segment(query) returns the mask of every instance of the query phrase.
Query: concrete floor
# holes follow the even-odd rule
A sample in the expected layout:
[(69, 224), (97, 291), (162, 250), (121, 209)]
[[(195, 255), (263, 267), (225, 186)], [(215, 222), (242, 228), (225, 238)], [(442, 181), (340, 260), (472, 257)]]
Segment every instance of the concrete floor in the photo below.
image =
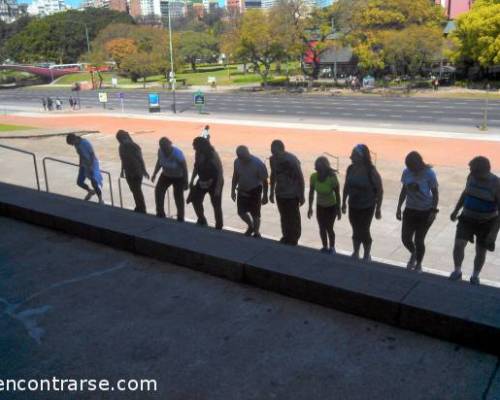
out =
[(81, 392), (75, 395), (66, 393), (60, 397), (46, 393), (1, 394), (0, 399), (163, 399), (349, 399), (495, 400), (500, 397), (499, 359), (449, 343), (209, 276), (171, 265), (136, 256), (55, 232), (0, 217), (0, 378), (64, 378), (109, 379), (113, 385), (117, 379), (156, 379), (158, 392), (96, 393)]
[[(468, 169), (463, 167), (441, 164), (435, 166), (440, 185), (440, 212), (428, 235), (426, 256), (423, 269), (436, 273), (447, 275), (452, 271), (452, 250), (456, 226), (448, 218), (463, 188)], [(372, 223), (372, 234), (374, 238), (373, 252), (374, 258), (405, 267), (409, 254), (401, 243), (400, 235), (401, 224), (394, 218), (400, 187), (402, 163), (378, 159), (377, 166), (384, 180), (383, 220)], [(191, 145), (193, 134), (179, 134), (170, 131), (167, 124), (164, 131), (145, 131), (132, 132), (135, 141), (141, 145), (148, 169), (152, 173), (156, 160), (158, 138), (166, 134), (185, 152), (190, 170), (192, 169), (194, 153)], [(0, 179), (5, 182), (34, 187), (33, 168), (27, 156), (2, 151), (0, 159)], [(224, 163), (225, 182), (223, 202), (225, 228), (243, 231), (245, 226), (236, 213), (236, 205), (230, 200), (230, 185), (233, 166), (235, 146), (228, 144), (215, 145)], [(43, 156), (50, 156), (77, 162), (77, 157), (73, 149), (66, 145), (64, 138), (55, 137), (43, 139), (1, 141), (7, 144), (36, 152), (40, 161)], [(118, 205), (117, 179), (120, 167), (116, 138), (108, 133), (98, 133), (86, 136), (92, 143), (101, 161), (101, 168), (112, 173), (115, 199)], [(81, 198), (86, 194), (74, 184), (77, 172), (74, 167), (48, 162), (48, 172), (51, 191)], [(264, 236), (279, 239), (281, 235), (278, 212), (275, 205), (270, 204), (262, 208), (262, 232)], [(483, 284), (500, 286), (500, 251), (487, 254), (487, 260), (481, 276)], [(307, 209), (304, 205), (302, 209), (302, 244), (315, 248), (321, 248), (316, 219), (306, 219)], [(351, 228), (345, 216), (341, 221), (336, 221), (337, 250), (342, 253), (352, 252)], [(295, 147), (291, 150), (300, 158), (306, 182), (312, 171), (317, 154), (300, 149), (299, 138), (290, 135), (290, 140)], [(247, 144), (255, 154), (265, 160), (269, 157), (269, 143), (259, 142)], [(472, 271), (473, 246), (468, 247), (464, 264), (464, 277), (466, 280)], [(144, 190), (149, 212), (154, 213), (154, 189), (145, 186)], [(344, 181), (344, 172), (350, 161), (345, 153), (339, 158), (340, 182)], [(133, 200), (127, 186), (123, 180), (124, 206), (133, 209)], [(209, 222), (213, 224), (211, 207), (207, 197), (205, 208)], [(186, 205), (186, 216), (191, 219), (195, 218), (192, 206)], [(109, 186), (105, 180), (105, 200), (110, 203)], [(474, 141), (464, 141), (463, 146), (474, 146)], [(172, 214), (175, 209), (172, 196)]]

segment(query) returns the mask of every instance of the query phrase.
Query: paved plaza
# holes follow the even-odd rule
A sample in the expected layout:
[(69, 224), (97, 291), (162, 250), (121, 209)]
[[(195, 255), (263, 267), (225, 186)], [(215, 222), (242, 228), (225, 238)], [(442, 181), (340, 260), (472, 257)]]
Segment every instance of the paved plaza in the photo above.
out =
[[(274, 125), (252, 127), (251, 123), (232, 125), (215, 122), (211, 124), (212, 142), (223, 160), (225, 179), (223, 204), (225, 228), (242, 231), (244, 227), (229, 196), (234, 152), (237, 145), (247, 144), (255, 155), (267, 160), (270, 155), (270, 144), (273, 139), (282, 139), (289, 151), (296, 154), (301, 161), (306, 182), (312, 172), (315, 158), (325, 153), (338, 157), (341, 185), (349, 162), (348, 157), (353, 146), (359, 143), (366, 143), (374, 153), (384, 184), (383, 220), (374, 222), (372, 229), (374, 239), (373, 254), (375, 258), (404, 266), (409, 256), (400, 241), (400, 223), (394, 218), (400, 187), (400, 179), (405, 155), (412, 150), (418, 150), (436, 170), (440, 185), (440, 213), (429, 233), (424, 269), (447, 275), (452, 269), (451, 255), (455, 226), (449, 219), (449, 215), (463, 188), (468, 169), (467, 162), (476, 155), (485, 155), (491, 159), (494, 171), (500, 171), (500, 142), (478, 133), (477, 141), (469, 136), (453, 138), (406, 134), (386, 134), (346, 132), (325, 129), (285, 128)], [(158, 139), (166, 135), (186, 153), (189, 168), (192, 169), (194, 152), (191, 145), (192, 139), (200, 133), (204, 123), (146, 118), (120, 118), (95, 115), (59, 116), (53, 117), (33, 115), (29, 116), (2, 116), (0, 122), (33, 126), (39, 129), (15, 134), (20, 135), (28, 133), (33, 135), (81, 130), (95, 130), (100, 132), (86, 136), (92, 143), (101, 162), (101, 168), (112, 173), (115, 203), (118, 203), (117, 180), (120, 168), (117, 142), (114, 135), (117, 129), (126, 129), (132, 134), (135, 141), (142, 146), (148, 169), (152, 173), (156, 159)], [(77, 162), (77, 155), (65, 142), (64, 137), (0, 140), (0, 144), (6, 144), (35, 152), (39, 158), (49, 156)], [(0, 180), (34, 187), (32, 167), (25, 156), (0, 150)], [(83, 197), (84, 193), (75, 185), (77, 171), (72, 167), (48, 163), (48, 173), (51, 191), (76, 197)], [(267, 237), (280, 238), (279, 216), (275, 205), (263, 206), (262, 233)], [(500, 285), (500, 252), (489, 253), (482, 275), (485, 284)], [(306, 207), (302, 207), (303, 229), (300, 244), (320, 248), (316, 219), (306, 219)], [(347, 253), (351, 251), (351, 230), (346, 217), (336, 222), (337, 250)], [(472, 269), (472, 245), (468, 249), (464, 265), (464, 274), (467, 278)], [(149, 212), (154, 213), (153, 188), (144, 187)], [(124, 181), (124, 207), (132, 208), (132, 199)], [(209, 222), (214, 224), (208, 200), (206, 206)], [(110, 202), (109, 189), (106, 181), (104, 190), (106, 202)], [(187, 217), (194, 219), (192, 207), (187, 205)], [(337, 167), (337, 159), (332, 158), (333, 167)]]

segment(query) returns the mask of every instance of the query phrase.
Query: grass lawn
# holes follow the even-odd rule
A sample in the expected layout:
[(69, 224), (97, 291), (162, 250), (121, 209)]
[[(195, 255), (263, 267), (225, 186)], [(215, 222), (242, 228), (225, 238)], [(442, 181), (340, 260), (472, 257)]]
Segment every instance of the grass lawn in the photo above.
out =
[[(258, 83), (262, 81), (258, 74), (250, 73), (244, 73), (238, 71), (237, 65), (230, 65), (228, 68), (221, 65), (200, 66), (196, 72), (191, 71), (187, 66), (183, 71), (176, 74), (177, 80), (186, 80), (186, 84), (191, 85), (208, 85), (208, 77), (215, 77), (217, 85), (230, 85), (237, 84)], [(87, 81), (91, 80), (89, 73), (85, 72), (67, 75), (60, 78), (55, 81), (56, 84), (65, 85), (71, 85), (76, 82)], [(118, 81), (118, 85), (126, 85), (135, 84), (128, 78), (122, 77), (112, 72), (106, 72), (102, 74), (104, 80), (104, 84), (111, 85), (111, 77), (117, 77)], [(162, 82), (165, 78), (161, 75), (147, 77), (146, 83), (157, 82)], [(141, 84), (143, 80), (139, 80), (136, 84)], [(274, 78), (276, 76), (271, 76), (270, 79)]]
[(25, 130), (34, 129), (33, 127), (23, 126), (16, 125), (0, 124), (0, 132), (7, 132), (14, 131)]

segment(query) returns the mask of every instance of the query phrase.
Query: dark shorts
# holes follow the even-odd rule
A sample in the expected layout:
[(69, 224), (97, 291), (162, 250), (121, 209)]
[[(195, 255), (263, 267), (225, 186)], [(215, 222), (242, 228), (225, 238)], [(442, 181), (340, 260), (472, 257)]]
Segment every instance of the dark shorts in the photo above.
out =
[(238, 214), (242, 214), (249, 213), (254, 217), (260, 218), (261, 214), (260, 215), (262, 200), (262, 186), (258, 186), (258, 187), (248, 192), (243, 193), (240, 191), (238, 192), (237, 201), (237, 206)]
[(464, 240), (469, 242), (474, 243), (474, 236), (476, 239), (477, 245), (490, 251), (494, 251), (495, 246), (495, 242), (491, 234), (495, 226), (495, 219), (482, 222), (469, 219), (460, 216), (456, 232), (456, 239)]

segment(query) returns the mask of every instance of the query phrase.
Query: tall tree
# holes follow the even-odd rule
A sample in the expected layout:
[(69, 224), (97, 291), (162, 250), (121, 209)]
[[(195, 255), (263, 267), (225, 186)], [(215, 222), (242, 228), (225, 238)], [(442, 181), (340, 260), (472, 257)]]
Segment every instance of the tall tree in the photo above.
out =
[[(427, 0), (367, 0), (365, 6), (350, 12), (346, 11), (345, 0), (339, 0), (338, 4), (334, 5), (334, 9), (343, 9), (343, 18), (339, 18), (339, 23), (344, 25), (347, 40), (353, 47), (354, 53), (358, 56), (360, 68), (367, 70), (381, 69), (388, 65), (397, 65), (396, 69), (400, 70), (402, 65), (411, 72), (414, 66), (430, 61), (436, 56), (435, 51), (441, 49), (442, 38), (438, 33), (444, 21), (444, 15), (441, 7)], [(414, 45), (410, 41), (414, 40)]]
[(193, 71), (196, 71), (197, 59), (211, 60), (218, 55), (218, 42), (216, 38), (209, 34), (201, 32), (188, 31), (180, 33), (180, 53), (184, 61), (190, 64)]
[(271, 19), (268, 13), (257, 9), (251, 9), (244, 13), (241, 20), (241, 24), (225, 36), (226, 43), (223, 48), (240, 59), (248, 60), (253, 66), (256, 73), (260, 75), (264, 84), (267, 85), (271, 66), (274, 62), (284, 59), (284, 50), (283, 39), (279, 34), (276, 25), (272, 23)]
[(128, 24), (133, 24), (132, 18), (127, 14), (105, 9), (94, 9), (90, 8), (82, 11), (74, 10), (58, 13), (42, 18), (32, 19), (24, 29), (10, 38), (5, 45), (5, 51), (8, 56), (17, 62), (28, 63), (43, 61), (55, 61), (61, 63), (70, 63), (77, 62), (81, 56), (87, 52), (86, 31), (86, 26), (90, 40), (96, 37), (99, 31), (112, 22), (124, 22)]
[(451, 53), (452, 58), (457, 62), (463, 63), (467, 65), (478, 64), (484, 68), (500, 63), (500, 0), (477, 0), (473, 5), (470, 11), (459, 16), (456, 22), (457, 26), (450, 36), (454, 47)]

